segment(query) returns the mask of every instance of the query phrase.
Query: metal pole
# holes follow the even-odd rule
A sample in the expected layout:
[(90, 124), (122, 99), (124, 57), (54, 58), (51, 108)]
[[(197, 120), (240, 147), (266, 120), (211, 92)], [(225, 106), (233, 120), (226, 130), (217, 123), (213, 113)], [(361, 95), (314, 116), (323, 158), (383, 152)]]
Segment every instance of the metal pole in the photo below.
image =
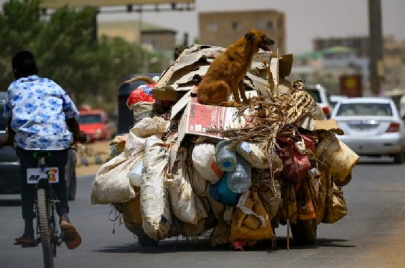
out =
[(377, 95), (380, 93), (381, 83), (380, 79), (383, 75), (383, 68), (382, 64), (383, 54), (383, 43), (382, 32), (381, 9), (381, 0), (368, 0), (369, 14), (369, 27), (370, 49), (369, 55), (370, 59), (370, 85), (371, 93)]

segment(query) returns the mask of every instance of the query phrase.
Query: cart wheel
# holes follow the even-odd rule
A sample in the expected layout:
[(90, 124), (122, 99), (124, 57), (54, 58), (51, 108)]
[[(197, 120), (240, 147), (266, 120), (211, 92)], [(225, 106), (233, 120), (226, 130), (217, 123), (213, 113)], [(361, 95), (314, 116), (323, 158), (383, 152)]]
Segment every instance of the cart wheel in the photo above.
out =
[(316, 243), (317, 235), (317, 226), (315, 218), (314, 220), (297, 220), (297, 224), (295, 225), (291, 225), (291, 230), (295, 244), (302, 245), (313, 245)]
[(143, 247), (154, 247), (158, 245), (159, 241), (154, 240), (149, 237), (146, 235), (137, 235), (139, 245)]

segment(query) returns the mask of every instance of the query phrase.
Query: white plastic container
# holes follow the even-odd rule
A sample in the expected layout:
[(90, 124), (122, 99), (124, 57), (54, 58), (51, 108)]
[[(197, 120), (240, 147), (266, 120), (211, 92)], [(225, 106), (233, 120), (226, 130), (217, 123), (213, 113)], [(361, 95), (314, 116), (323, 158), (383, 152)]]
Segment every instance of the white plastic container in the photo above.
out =
[(143, 170), (143, 158), (136, 161), (136, 162), (133, 168), (128, 175), (129, 180), (132, 186), (139, 187), (140, 187), (141, 183), (142, 174)]

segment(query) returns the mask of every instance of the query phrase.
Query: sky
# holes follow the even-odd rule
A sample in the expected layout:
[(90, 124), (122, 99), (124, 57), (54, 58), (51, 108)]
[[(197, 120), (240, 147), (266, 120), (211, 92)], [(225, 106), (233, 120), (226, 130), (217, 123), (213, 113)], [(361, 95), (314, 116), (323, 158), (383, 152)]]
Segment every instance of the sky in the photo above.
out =
[[(325, 38), (330, 37), (363, 36), (368, 34), (368, 0), (195, 0), (195, 11), (175, 12), (171, 11), (155, 13), (156, 12), (144, 12), (142, 16), (142, 20), (178, 31), (178, 41), (180, 42), (182, 37), (185, 32), (189, 33), (191, 43), (198, 35), (198, 12), (223, 11), (235, 11), (252, 10), (273, 9), (285, 13), (286, 19), (287, 53), (300, 53), (312, 51), (312, 40), (317, 37)], [(381, 0), (382, 4), (382, 13), (383, 35), (394, 35), (398, 41), (405, 39), (405, 0)], [(138, 13), (133, 13), (105, 14), (101, 13), (98, 20), (136, 20), (140, 18)], [(1, 5), (6, 0), (0, 0)]]
[[(180, 41), (185, 32), (189, 33), (191, 43), (198, 34), (198, 12), (221, 11), (236, 11), (251, 10), (274, 9), (284, 13), (286, 17), (287, 53), (301, 53), (311, 51), (313, 47), (312, 40), (317, 37), (335, 37), (358, 36), (368, 35), (369, 31), (368, 24), (368, 0), (196, 0), (195, 5), (195, 11), (148, 13), (145, 12), (142, 16), (142, 20), (173, 29), (178, 31), (178, 37)], [(382, 6), (383, 35), (394, 35), (397, 40), (405, 40), (405, 31), (403, 28), (405, 25), (405, 0), (381, 0)], [(135, 20), (140, 17), (136, 12), (131, 14), (107, 15), (101, 15), (100, 20), (123, 19), (130, 19)]]

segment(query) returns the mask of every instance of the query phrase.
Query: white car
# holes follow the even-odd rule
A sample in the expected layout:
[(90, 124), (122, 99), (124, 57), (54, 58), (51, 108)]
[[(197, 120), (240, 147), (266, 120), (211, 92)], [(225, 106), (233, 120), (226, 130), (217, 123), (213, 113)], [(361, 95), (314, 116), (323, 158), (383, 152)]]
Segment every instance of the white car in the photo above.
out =
[(338, 123), (340, 127), (344, 132), (344, 135), (337, 137), (359, 155), (378, 156), (393, 156), (395, 163), (403, 163), (405, 160), (405, 129), (404, 124), (399, 115), (396, 107), (394, 103), (391, 99), (372, 97), (364, 97), (360, 98), (353, 98), (340, 100), (334, 110), (332, 116)]
[(314, 99), (321, 107), (324, 114), (326, 118), (330, 118), (332, 111), (332, 107), (329, 101), (328, 94), (327, 90), (321, 85), (319, 84), (315, 84), (317, 85), (308, 85), (307, 84), (306, 89)]

